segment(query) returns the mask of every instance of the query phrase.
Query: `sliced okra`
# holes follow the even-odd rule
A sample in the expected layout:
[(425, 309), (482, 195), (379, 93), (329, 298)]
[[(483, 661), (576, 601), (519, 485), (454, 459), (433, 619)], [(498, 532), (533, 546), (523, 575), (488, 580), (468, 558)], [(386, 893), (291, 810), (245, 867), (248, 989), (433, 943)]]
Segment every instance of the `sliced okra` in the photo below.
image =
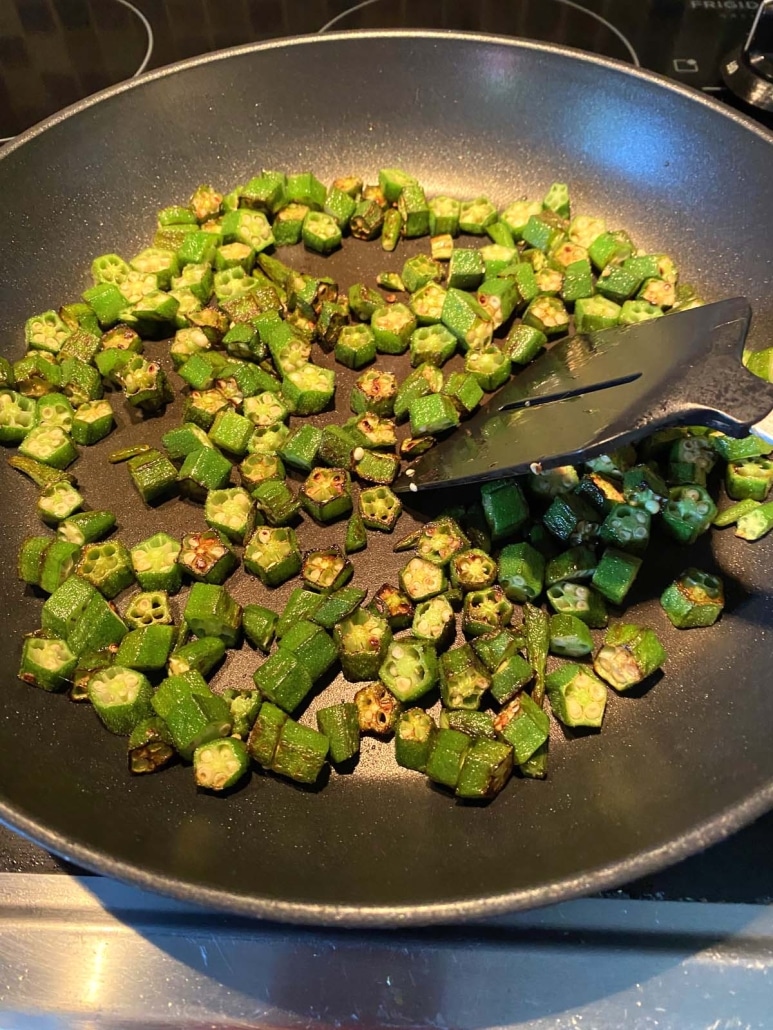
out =
[(284, 634), (280, 643), (280, 649), (292, 654), (310, 676), (312, 683), (317, 682), (333, 665), (337, 659), (337, 649), (331, 637), (324, 628), (308, 620), (299, 620)]
[(570, 614), (575, 616), (592, 628), (602, 628), (606, 626), (608, 618), (604, 601), (600, 594), (590, 587), (583, 584), (571, 582), (563, 582), (552, 585), (546, 592), (548, 601), (557, 614)]
[(224, 587), (210, 583), (198, 582), (193, 584), (187, 600), (184, 615), (185, 621), (193, 633), (200, 637), (218, 637), (228, 647), (233, 647), (237, 644), (242, 617), (241, 606), (235, 601)]
[(157, 450), (151, 449), (147, 453), (131, 458), (127, 463), (128, 470), (133, 484), (145, 503), (152, 503), (166, 497), (179, 480), (177, 470), (168, 458)]
[(418, 640), (432, 644), (438, 652), (448, 647), (454, 640), (456, 632), (456, 626), (454, 609), (445, 596), (440, 595), (418, 604), (415, 611), (412, 627), (413, 636)]
[(77, 512), (62, 520), (57, 528), (57, 534), (60, 539), (79, 546), (101, 540), (112, 532), (116, 524), (116, 518), (114, 514), (108, 511), (90, 511), (88, 512)]
[(261, 525), (253, 534), (246, 546), (243, 559), (245, 568), (250, 572), (258, 576), (265, 585), (272, 587), (277, 586), (294, 576), (301, 570), (302, 560), (295, 533), (291, 528), (285, 527), (273, 528)]
[(220, 533), (213, 530), (203, 532), (185, 534), (182, 539), (181, 548), (177, 559), (184, 573), (199, 582), (221, 585), (237, 565), (236, 556)]
[(720, 578), (693, 567), (684, 570), (666, 589), (661, 596), (661, 605), (672, 624), (679, 629), (710, 626), (714, 624), (720, 616), (724, 606), (724, 588)]
[(77, 572), (95, 587), (109, 601), (134, 581), (130, 552), (119, 540), (100, 543), (91, 543), (83, 547), (78, 564)]
[(160, 532), (135, 545), (130, 551), (132, 567), (135, 576), (142, 589), (148, 591), (160, 590), (173, 594), (180, 590), (182, 569), (178, 562), (178, 558), (181, 548), (180, 542), (164, 532)]
[(135, 629), (153, 625), (172, 625), (174, 621), (169, 603), (168, 594), (164, 591), (157, 590), (139, 592), (131, 597), (123, 614), (123, 618), (131, 629)]
[(52, 525), (56, 525), (79, 509), (83, 503), (83, 497), (71, 483), (63, 479), (49, 484), (42, 489), (37, 502), (37, 511), (42, 520)]
[(139, 671), (116, 664), (96, 672), (89, 681), (88, 686), (89, 699), (101, 721), (110, 732), (120, 735), (128, 735), (139, 721), (146, 718), (152, 714), (151, 704), (152, 688), (146, 677)]
[(402, 503), (388, 486), (380, 485), (360, 491), (358, 502), (358, 511), (366, 528), (388, 532), (393, 530), (402, 512)]
[(249, 604), (244, 606), (242, 614), (242, 624), (246, 638), (254, 646), (260, 650), (267, 655), (274, 639), (279, 616), (273, 610), (257, 604)]
[(507, 597), (511, 600), (520, 603), (532, 601), (540, 595), (544, 586), (545, 562), (544, 556), (527, 542), (504, 546), (500, 554), (498, 581), (503, 588)]
[(24, 638), (18, 678), (27, 683), (48, 691), (59, 691), (71, 683), (78, 659), (63, 639), (44, 635), (32, 634)]
[(567, 663), (546, 677), (546, 692), (553, 712), (562, 723), (569, 727), (583, 727), (600, 728), (603, 720), (607, 697), (606, 685), (584, 666), (572, 663)]
[(329, 753), (332, 762), (338, 764), (351, 760), (360, 752), (360, 733), (358, 713), (356, 705), (351, 702), (344, 702), (317, 710), (317, 723), (319, 731), (329, 740)]
[(349, 473), (343, 468), (320, 468), (312, 469), (300, 492), (301, 504), (314, 518), (323, 523), (330, 522), (347, 514), (352, 510), (351, 485)]
[(500, 586), (496, 585), (480, 590), (473, 590), (465, 593), (463, 603), (462, 628), (466, 636), (476, 636), (496, 631), (509, 625), (513, 614), (513, 606)]
[(619, 692), (623, 692), (640, 683), (660, 669), (667, 657), (666, 652), (653, 630), (630, 624), (617, 624), (606, 632), (603, 644), (594, 660), (594, 670), (598, 676)]
[(326, 594), (333, 592), (341, 588), (351, 577), (353, 573), (352, 565), (344, 555), (335, 547), (307, 552), (304, 556), (301, 569), (302, 578), (309, 589)]

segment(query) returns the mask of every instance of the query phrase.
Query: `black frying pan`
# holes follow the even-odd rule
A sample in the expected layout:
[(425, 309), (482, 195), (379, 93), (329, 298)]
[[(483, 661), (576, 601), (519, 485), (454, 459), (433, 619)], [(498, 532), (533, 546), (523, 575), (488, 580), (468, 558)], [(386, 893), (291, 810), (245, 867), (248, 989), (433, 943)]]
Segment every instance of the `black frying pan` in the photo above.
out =
[[(332, 777), (323, 790), (310, 792), (256, 773), (246, 789), (227, 799), (197, 795), (187, 768), (131, 780), (125, 770), (124, 741), (102, 733), (90, 711), (15, 681), (19, 635), (37, 623), (40, 604), (13, 580), (18, 541), (34, 527), (33, 490), (3, 466), (0, 475), (3, 535), (0, 556), (4, 719), (0, 725), (0, 815), (11, 825), (79, 864), (159, 890), (243, 913), (293, 921), (382, 925), (456, 919), (544, 903), (620, 883), (685, 856), (725, 836), (768, 808), (773, 800), (773, 711), (768, 640), (773, 621), (769, 540), (750, 548), (723, 533), (705, 542), (693, 560), (722, 570), (727, 582), (729, 607), (717, 629), (680, 634), (666, 626), (654, 598), (682, 559), (679, 553), (650, 564), (632, 614), (662, 629), (671, 654), (666, 677), (641, 698), (612, 698), (602, 734), (569, 741), (555, 729), (548, 782), (516, 781), (489, 807), (464, 806), (395, 768), (389, 746), (367, 741), (357, 774)], [(539, 196), (553, 178), (571, 181), (576, 206), (629, 229), (642, 246), (667, 248), (710, 300), (743, 292), (756, 310), (752, 339), (759, 347), (773, 340), (772, 139), (750, 122), (683, 88), (624, 66), (564, 49), (474, 36), (385, 32), (267, 44), (197, 59), (104, 93), (33, 130), (1, 154), (0, 322), (4, 353), (18, 354), (24, 318), (80, 294), (93, 255), (114, 249), (131, 255), (151, 235), (156, 208), (182, 200), (201, 181), (236, 184), (262, 166), (312, 169), (324, 179), (352, 170), (372, 178), (379, 165), (400, 164), (419, 176), (429, 190), (471, 196), (483, 191), (500, 204), (527, 192)], [(107, 469), (96, 451), (79, 465), (90, 504), (114, 507), (130, 544), (161, 525), (199, 524), (200, 511), (177, 502), (156, 512), (140, 511), (122, 469)], [(385, 265), (380, 249), (353, 244), (324, 265), (346, 282)], [(357, 558), (357, 578), (377, 588), (400, 564), (384, 539)], [(158, 422), (131, 424), (123, 413), (120, 437), (127, 443), (158, 435)], [(247, 653), (220, 674), (220, 684), (247, 676), (256, 659)], [(253, 580), (232, 583), (240, 600), (260, 595)], [(352, 693), (334, 683), (329, 698)], [(315, 267), (306, 255), (296, 254), (299, 267)]]

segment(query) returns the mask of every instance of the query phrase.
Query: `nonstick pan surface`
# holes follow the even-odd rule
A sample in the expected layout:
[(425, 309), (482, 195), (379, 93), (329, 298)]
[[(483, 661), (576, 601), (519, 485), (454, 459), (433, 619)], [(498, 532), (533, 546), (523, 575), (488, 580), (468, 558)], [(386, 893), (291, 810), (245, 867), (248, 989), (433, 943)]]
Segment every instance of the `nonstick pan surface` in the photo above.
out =
[[(491, 806), (462, 805), (395, 767), (390, 746), (366, 739), (356, 773), (332, 776), (321, 790), (307, 790), (256, 772), (247, 788), (225, 799), (196, 792), (188, 768), (132, 779), (126, 771), (125, 741), (102, 732), (91, 711), (17, 682), (19, 636), (37, 625), (40, 603), (15, 581), (15, 557), (21, 537), (35, 530), (34, 489), (3, 465), (0, 471), (0, 634), (4, 711), (0, 727), (0, 817), (47, 847), (91, 869), (234, 912), (296, 922), (385, 925), (457, 920), (544, 903), (617, 884), (666, 865), (730, 833), (768, 808), (773, 800), (770, 542), (746, 546), (724, 531), (685, 555), (673, 551), (647, 561), (630, 616), (661, 629), (670, 654), (666, 675), (641, 697), (611, 697), (602, 734), (570, 739), (554, 726), (547, 782), (514, 780)], [(762, 347), (773, 340), (772, 139), (757, 126), (688, 90), (609, 61), (554, 47), (475, 36), (383, 32), (245, 47), (176, 65), (82, 103), (33, 130), (0, 154), (0, 337), (3, 354), (19, 356), (27, 316), (79, 297), (93, 256), (113, 250), (131, 256), (151, 237), (157, 208), (184, 200), (202, 180), (229, 188), (264, 167), (313, 170), (324, 180), (353, 171), (372, 180), (379, 166), (398, 164), (418, 176), (430, 192), (488, 196), (500, 205), (525, 194), (540, 196), (553, 179), (570, 181), (575, 207), (629, 230), (642, 247), (669, 251), (708, 300), (745, 293), (756, 311), (751, 343)], [(177, 500), (154, 510), (141, 508), (123, 467), (107, 467), (104, 448), (95, 448), (76, 466), (90, 506), (114, 509), (129, 545), (156, 529), (201, 526), (201, 510)], [(688, 562), (718, 569), (727, 580), (728, 608), (717, 628), (679, 633), (668, 626), (655, 599), (673, 574)], [(294, 251), (288, 259), (304, 270), (325, 268), (345, 285), (384, 267), (399, 268), (410, 247), (387, 259), (377, 245), (351, 243), (327, 261)], [(385, 536), (355, 558), (355, 581), (374, 588), (394, 578), (401, 562)], [(156, 438), (180, 413), (176, 407), (162, 420), (135, 422), (121, 409), (115, 445)], [(218, 683), (245, 682), (257, 660), (247, 651), (219, 675)], [(254, 580), (237, 576), (230, 582), (239, 601), (266, 598)], [(325, 700), (351, 696), (352, 688), (335, 682)], [(345, 411), (348, 377), (342, 372), (337, 404)], [(283, 603), (289, 583), (272, 601)]]

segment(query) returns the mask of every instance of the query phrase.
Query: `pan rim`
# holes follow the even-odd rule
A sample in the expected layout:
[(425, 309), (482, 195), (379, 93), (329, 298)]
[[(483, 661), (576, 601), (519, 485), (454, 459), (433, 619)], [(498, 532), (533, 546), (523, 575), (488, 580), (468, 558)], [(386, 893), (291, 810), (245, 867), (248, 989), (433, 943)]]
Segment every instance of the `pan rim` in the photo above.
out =
[[(9, 802), (0, 797), (0, 822), (59, 856), (97, 874), (113, 876), (139, 888), (151, 890), (184, 901), (244, 916), (285, 923), (344, 928), (381, 928), (416, 927), (482, 919), (570, 899), (616, 886), (674, 863), (729, 836), (773, 807), (773, 780), (749, 796), (681, 834), (643, 852), (541, 886), (478, 897), (431, 903), (380, 905), (321, 904), (261, 898), (201, 885), (145, 870), (100, 850), (73, 841), (46, 827)], [(431, 30), (374, 30), (366, 32), (345, 31), (298, 37), (288, 37), (229, 48), (180, 61), (110, 87), (69, 106), (31, 127), (0, 149), (1, 161), (46, 131), (94, 106), (122, 93), (199, 66), (264, 50), (380, 39), (452, 41), (502, 46), (565, 57), (652, 83), (692, 103), (696, 103), (751, 132), (767, 143), (773, 143), (773, 133), (747, 116), (698, 91), (651, 71), (570, 47), (484, 33)]]

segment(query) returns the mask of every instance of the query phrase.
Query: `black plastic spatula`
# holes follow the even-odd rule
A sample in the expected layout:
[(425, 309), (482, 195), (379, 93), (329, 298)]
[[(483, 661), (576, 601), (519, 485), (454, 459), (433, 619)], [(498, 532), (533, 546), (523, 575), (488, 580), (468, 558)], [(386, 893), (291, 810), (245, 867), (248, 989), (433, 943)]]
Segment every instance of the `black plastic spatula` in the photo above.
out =
[(623, 326), (562, 340), (509, 381), (476, 415), (422, 457), (397, 480), (394, 490), (421, 490), (474, 482), (584, 461), (671, 424), (704, 425), (736, 437), (754, 433), (773, 445), (773, 387), (746, 370), (740, 361), (752, 311), (746, 298), (733, 298), (629, 326)]

